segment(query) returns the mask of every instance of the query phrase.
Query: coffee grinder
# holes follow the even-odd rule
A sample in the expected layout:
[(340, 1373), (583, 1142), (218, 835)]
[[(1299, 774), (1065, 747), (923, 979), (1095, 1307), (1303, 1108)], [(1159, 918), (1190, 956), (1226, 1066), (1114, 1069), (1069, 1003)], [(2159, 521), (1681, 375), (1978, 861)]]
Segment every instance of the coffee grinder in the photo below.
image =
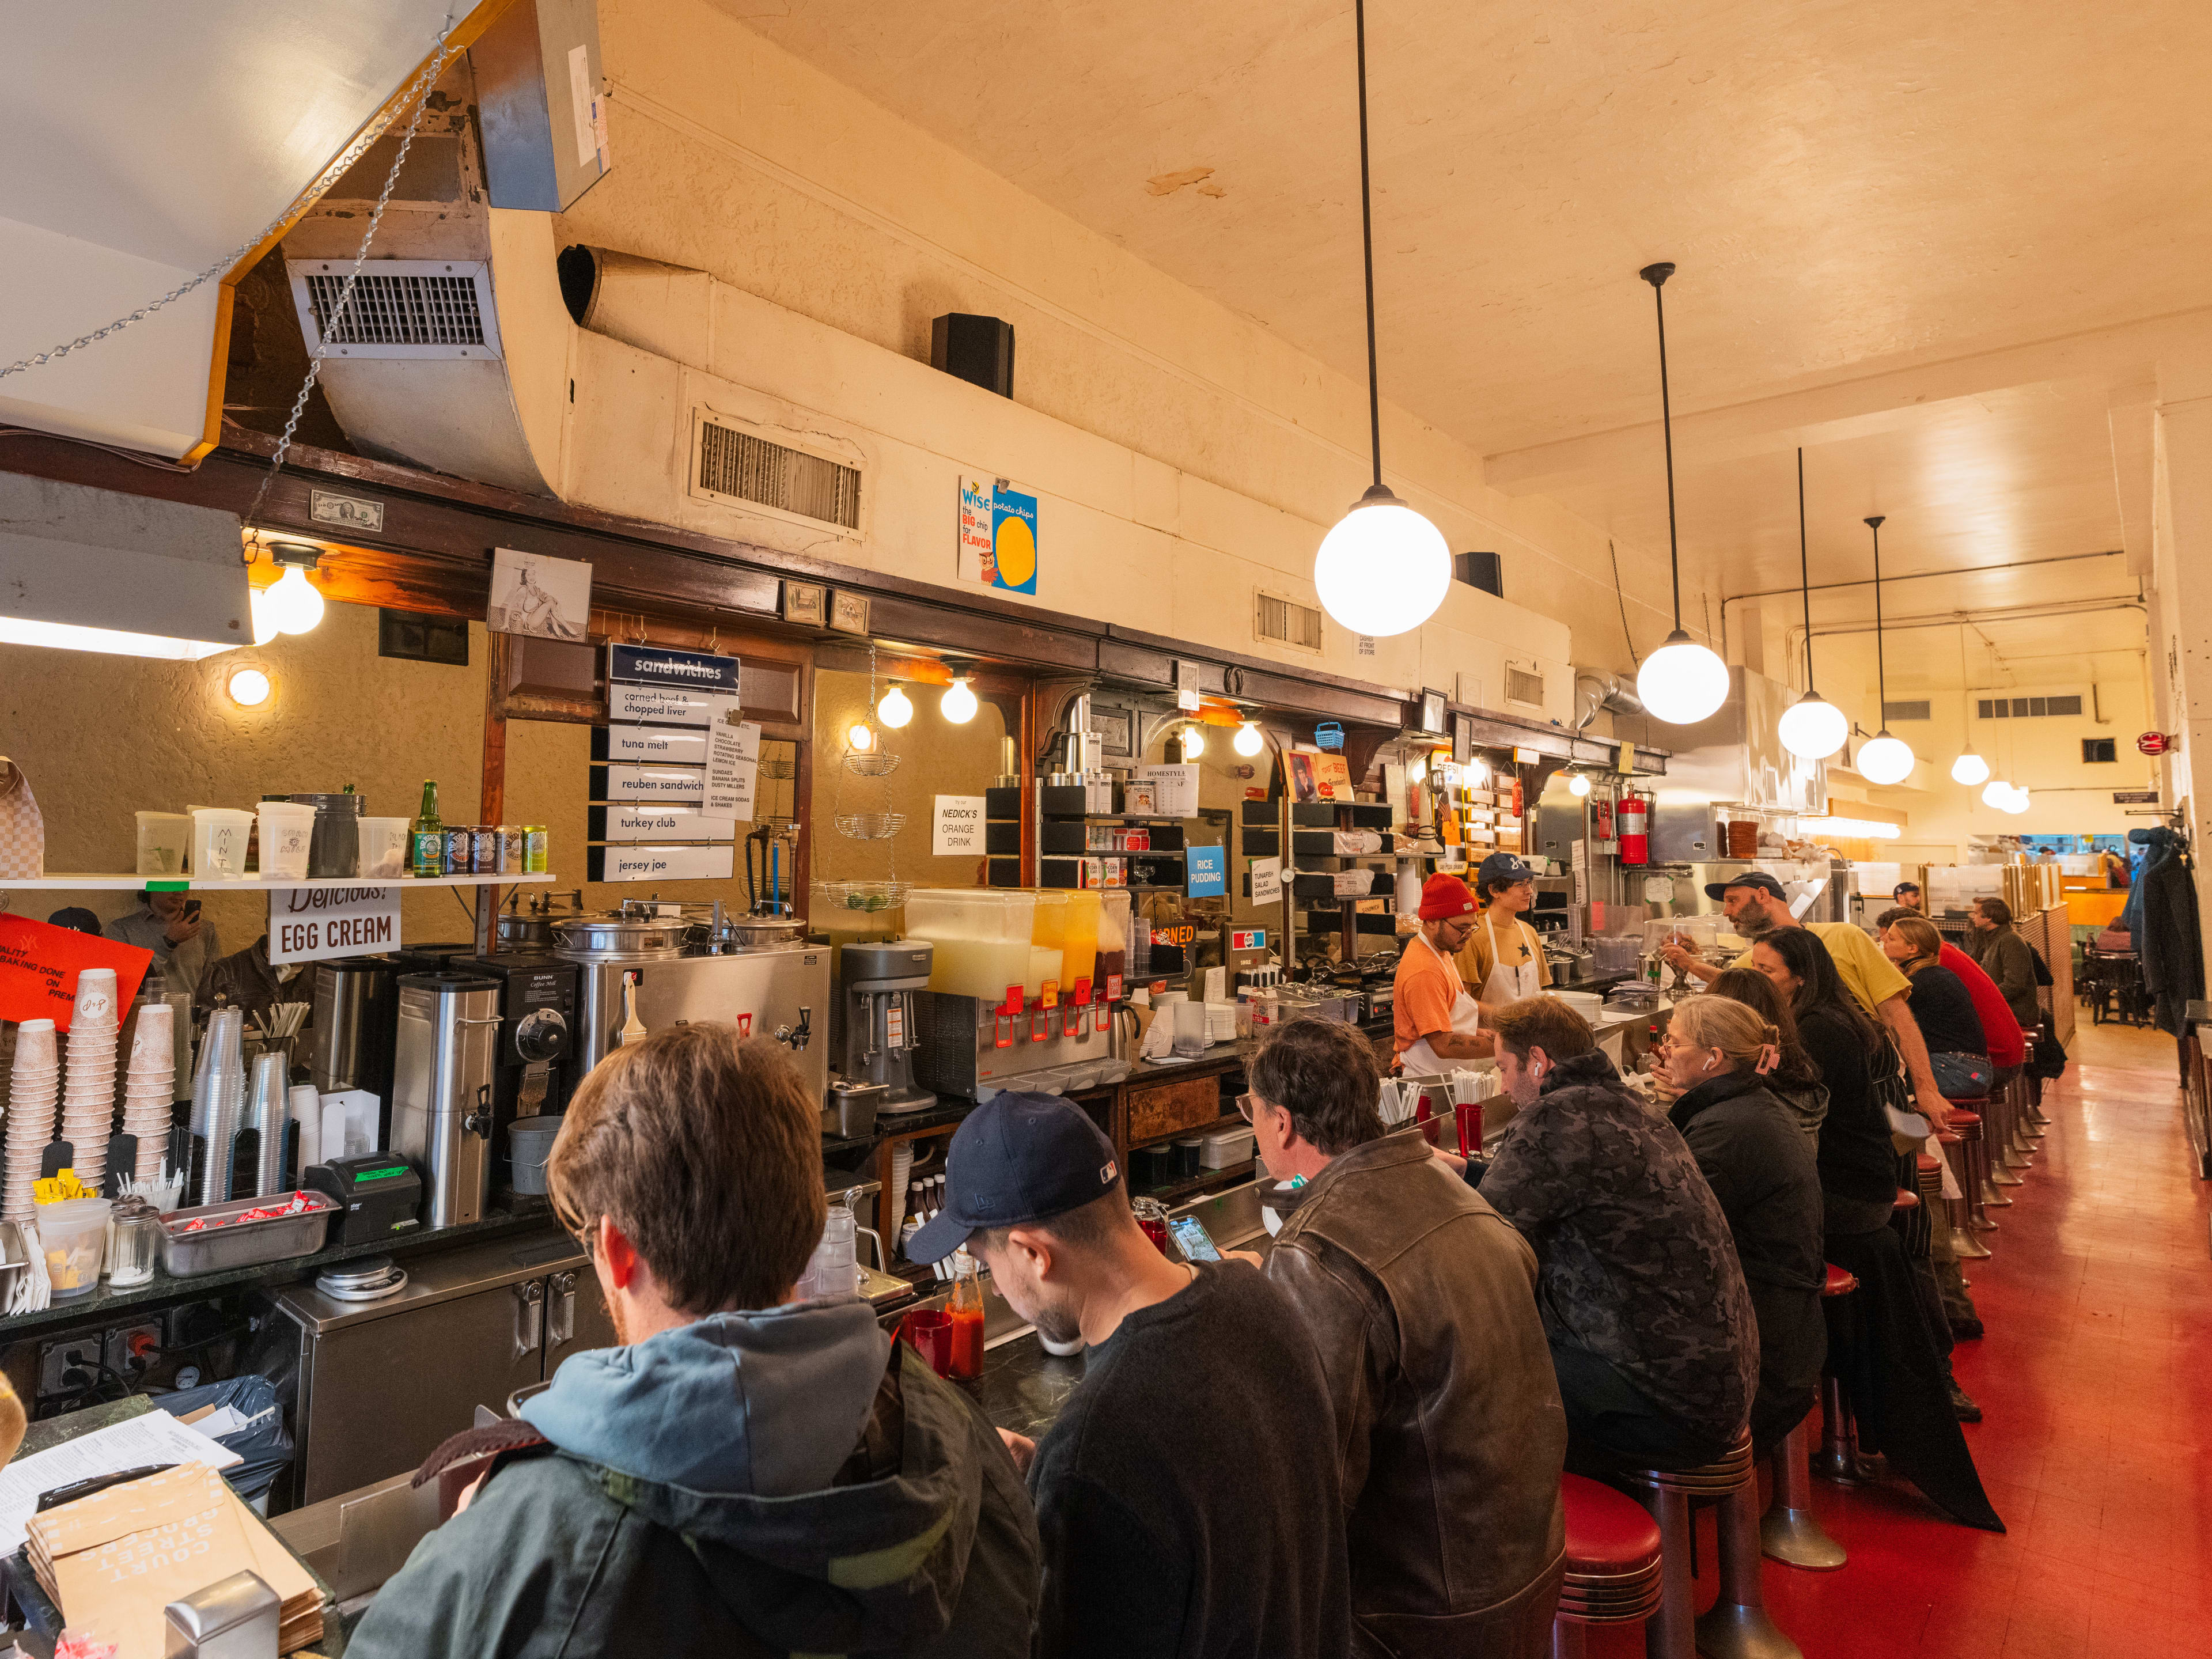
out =
[(496, 981), (500, 987), (499, 1017), (492, 1083), (493, 1127), (491, 1149), (494, 1188), (512, 1184), (508, 1127), (519, 1118), (562, 1113), (573, 1088), (579, 972), (576, 965), (543, 951), (501, 951), (455, 962), (457, 969)]
[(841, 1071), (848, 1082), (883, 1085), (887, 1091), (877, 1109), (879, 1115), (915, 1112), (936, 1103), (937, 1096), (915, 1085), (913, 1056), (919, 1042), (915, 1017), (914, 994), (927, 988), (931, 975), (934, 946), (926, 940), (845, 944), (841, 952), (842, 1007), (843, 1041)]

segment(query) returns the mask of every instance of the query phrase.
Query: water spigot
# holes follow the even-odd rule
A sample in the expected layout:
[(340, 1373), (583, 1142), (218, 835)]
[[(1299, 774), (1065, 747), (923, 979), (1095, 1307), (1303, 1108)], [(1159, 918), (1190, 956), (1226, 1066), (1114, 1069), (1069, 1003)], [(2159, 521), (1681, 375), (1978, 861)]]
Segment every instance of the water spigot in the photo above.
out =
[(785, 1044), (796, 1053), (805, 1050), (811, 1039), (811, 1008), (802, 1006), (798, 1026), (780, 1025), (774, 1034), (775, 1040)]

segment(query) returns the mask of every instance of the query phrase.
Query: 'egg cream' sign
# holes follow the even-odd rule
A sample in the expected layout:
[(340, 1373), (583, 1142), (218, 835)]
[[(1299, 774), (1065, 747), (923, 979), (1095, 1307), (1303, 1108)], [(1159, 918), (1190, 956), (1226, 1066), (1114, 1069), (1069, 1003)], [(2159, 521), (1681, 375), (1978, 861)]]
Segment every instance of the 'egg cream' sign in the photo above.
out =
[(1040, 556), (1037, 497), (1012, 490), (1006, 479), (993, 481), (963, 477), (960, 483), (957, 575), (960, 580), (1036, 596)]

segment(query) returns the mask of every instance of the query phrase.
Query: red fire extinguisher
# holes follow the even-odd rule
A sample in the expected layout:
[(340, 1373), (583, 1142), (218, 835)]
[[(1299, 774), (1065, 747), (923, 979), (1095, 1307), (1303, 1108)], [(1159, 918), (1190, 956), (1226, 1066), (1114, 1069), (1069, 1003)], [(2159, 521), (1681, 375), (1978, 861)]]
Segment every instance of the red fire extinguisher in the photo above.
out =
[(1619, 861), (1624, 866), (1645, 866), (1650, 861), (1649, 834), (1650, 797), (1625, 793), (1620, 799), (1616, 817), (1619, 839)]
[(1523, 780), (1516, 770), (1513, 780), (1510, 795), (1510, 814), (1516, 818), (1522, 817), (1525, 811), (1525, 797)]

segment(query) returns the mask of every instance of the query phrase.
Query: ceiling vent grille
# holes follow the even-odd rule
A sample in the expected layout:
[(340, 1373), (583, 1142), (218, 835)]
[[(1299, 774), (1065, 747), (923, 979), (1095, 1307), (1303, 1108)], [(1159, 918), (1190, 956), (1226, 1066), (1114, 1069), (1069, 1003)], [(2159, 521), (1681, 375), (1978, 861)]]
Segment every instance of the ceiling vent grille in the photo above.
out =
[(1504, 696), (1507, 702), (1540, 709), (1544, 705), (1545, 681), (1540, 672), (1508, 662), (1504, 666)]
[(303, 333), (311, 353), (321, 346), (335, 356), (365, 359), (497, 357), (501, 355), (488, 266), (465, 262), (379, 260), (371, 263), (346, 293), (349, 260), (287, 262)]
[(1322, 611), (1263, 590), (1255, 590), (1255, 635), (1261, 641), (1281, 645), (1295, 650), (1319, 654), (1323, 651)]
[(709, 496), (748, 503), (848, 530), (860, 528), (861, 471), (854, 467), (780, 444), (707, 416), (700, 419), (696, 469), (696, 490)]
[(1928, 721), (1932, 718), (1930, 700), (1887, 702), (1883, 704), (1883, 722), (1885, 726), (1893, 722), (1908, 721)]
[(2082, 699), (2078, 694), (2068, 696), (1978, 699), (1978, 717), (1984, 720), (2014, 718), (2080, 717), (2082, 712)]

